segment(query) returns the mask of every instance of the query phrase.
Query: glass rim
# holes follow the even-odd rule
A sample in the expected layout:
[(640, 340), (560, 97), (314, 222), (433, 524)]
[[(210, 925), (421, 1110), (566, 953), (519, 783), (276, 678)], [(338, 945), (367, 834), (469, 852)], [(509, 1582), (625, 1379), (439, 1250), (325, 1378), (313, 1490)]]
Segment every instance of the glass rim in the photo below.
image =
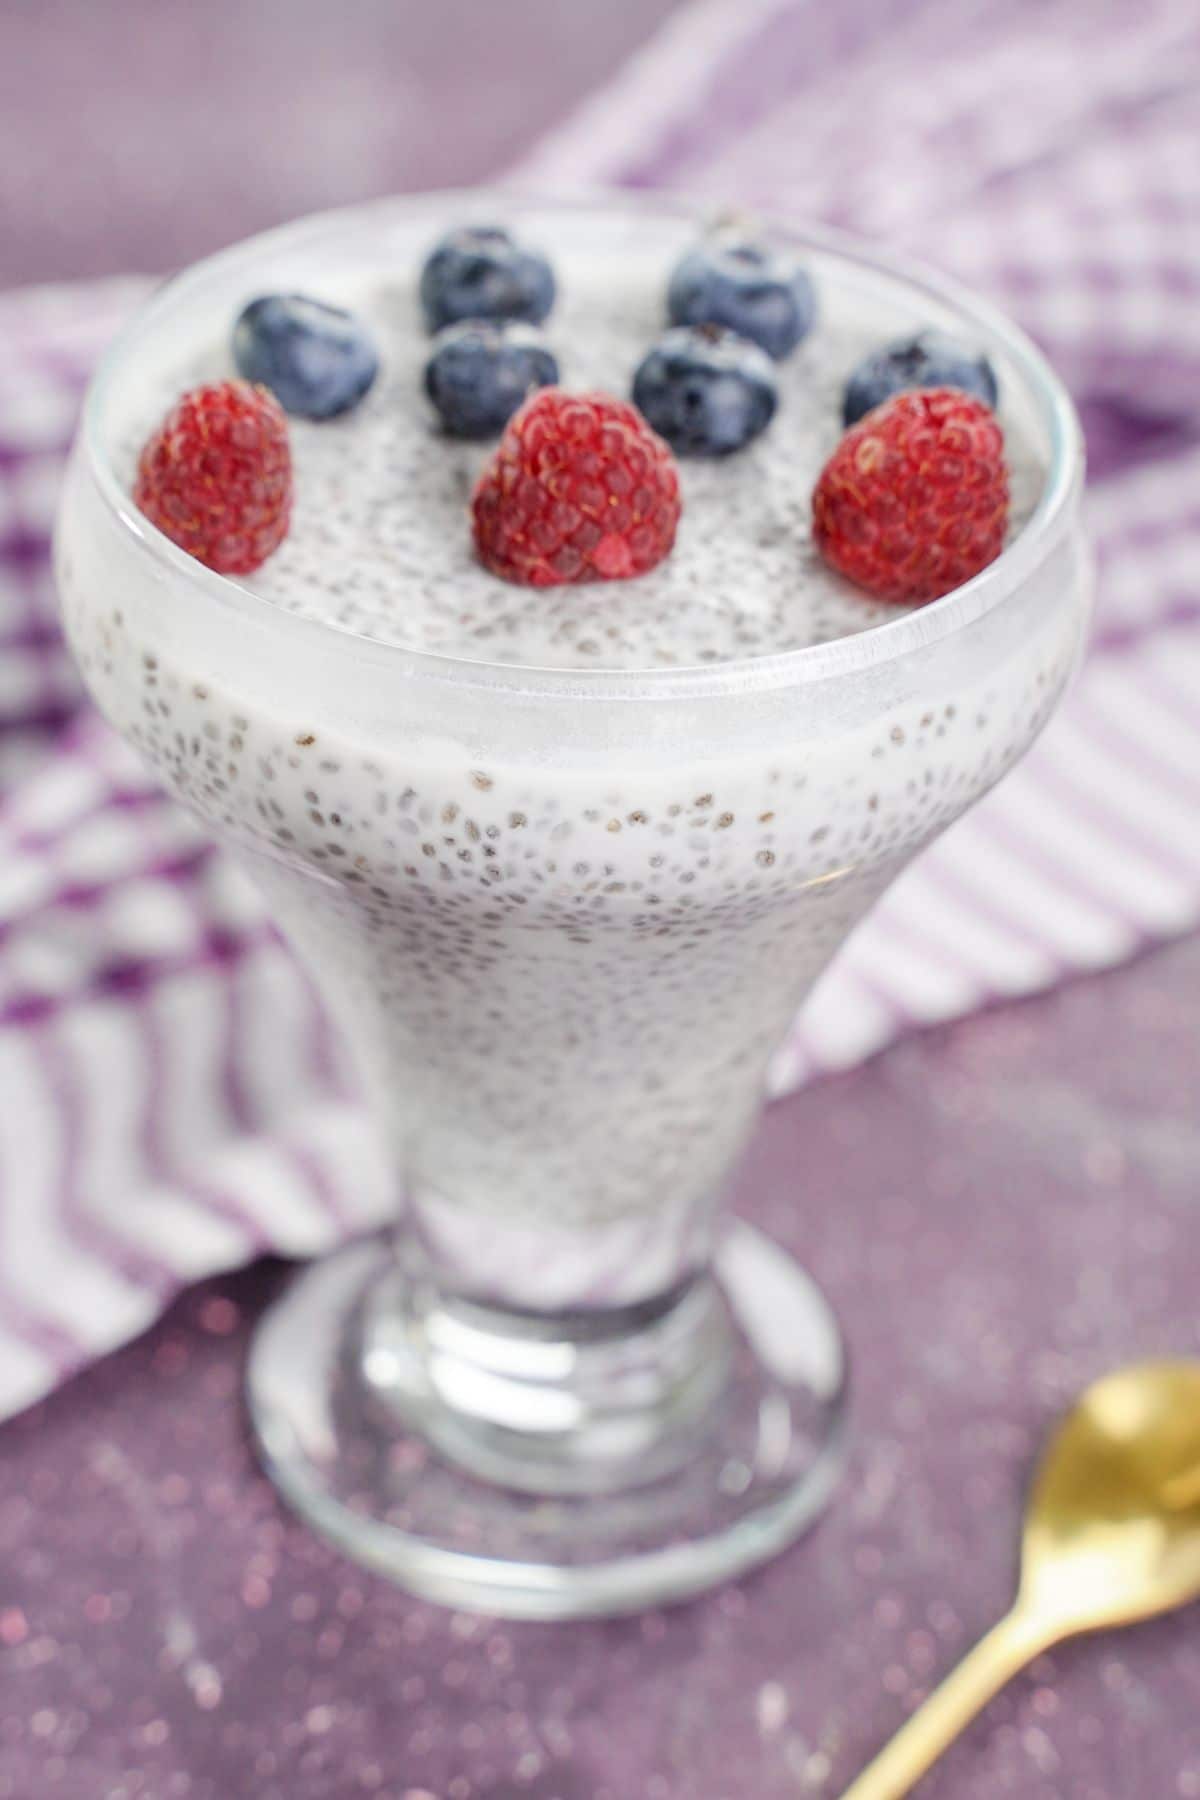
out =
[(509, 210), (601, 210), (669, 216), (702, 224), (712, 216), (712, 205), (667, 190), (582, 187), (564, 193), (522, 186), (446, 187), (324, 210), (254, 235), (186, 266), (162, 282), (109, 343), (88, 385), (78, 436), (89, 470), (110, 513), (152, 559), (215, 605), (229, 608), (317, 653), (440, 683), (532, 697), (583, 699), (702, 699), (795, 686), (884, 666), (956, 633), (1002, 604), (1053, 552), (1083, 484), (1084, 442), (1074, 403), (1048, 361), (1021, 328), (969, 286), (902, 255), (876, 251), (866, 242), (832, 227), (793, 224), (769, 214), (756, 215), (778, 239), (899, 280), (964, 316), (1000, 346), (1024, 381), (1048, 435), (1049, 459), (1038, 503), (1017, 536), (987, 568), (946, 595), (884, 624), (818, 644), (717, 663), (653, 669), (592, 669), (504, 663), (434, 652), (353, 633), (333, 623), (294, 614), (232, 577), (214, 572), (172, 542), (137, 509), (104, 450), (102, 425), (108, 391), (149, 317), (216, 272), (322, 235), (349, 219), (406, 213), (414, 216), (491, 203)]

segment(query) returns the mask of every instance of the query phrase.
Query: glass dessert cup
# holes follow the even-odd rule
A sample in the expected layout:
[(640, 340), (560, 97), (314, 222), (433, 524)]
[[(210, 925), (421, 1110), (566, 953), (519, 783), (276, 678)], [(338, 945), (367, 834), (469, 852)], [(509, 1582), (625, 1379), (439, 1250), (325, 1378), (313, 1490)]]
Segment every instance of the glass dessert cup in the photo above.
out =
[[(1078, 517), (1083, 455), (1071, 403), (1037, 352), (1009, 323), (956, 288), (830, 235), (790, 233), (826, 295), (841, 285), (895, 296), (985, 347), (1047, 477), (1034, 515), (997, 563), (944, 600), (859, 635), (748, 661), (640, 673), (534, 669), (413, 652), (293, 615), (193, 562), (140, 518), (118, 477), (122, 404), (174, 367), (191, 321), (231, 318), (250, 293), (313, 285), (313, 271), (389, 247), (407, 271), (465, 199), (440, 194), (306, 221), (209, 260), (163, 287), (112, 350), (92, 387), (60, 515), (56, 547), (65, 627), (98, 704), (251, 873), (348, 1038), (397, 1171), (395, 1222), (302, 1272), (260, 1325), (247, 1373), (250, 1413), (266, 1466), (292, 1506), (347, 1553), (431, 1599), (499, 1614), (546, 1618), (622, 1612), (687, 1596), (759, 1563), (797, 1536), (829, 1499), (843, 1458), (847, 1367), (838, 1326), (815, 1284), (782, 1249), (724, 1215), (729, 1174), (755, 1125), (771, 1056), (828, 960), (910, 858), (1000, 778), (1048, 721), (1081, 653), (1091, 594)], [(662, 247), (663, 266), (696, 229), (689, 209), (659, 197), (557, 203), (473, 195), (472, 214), (509, 220), (547, 246), (567, 230)]]

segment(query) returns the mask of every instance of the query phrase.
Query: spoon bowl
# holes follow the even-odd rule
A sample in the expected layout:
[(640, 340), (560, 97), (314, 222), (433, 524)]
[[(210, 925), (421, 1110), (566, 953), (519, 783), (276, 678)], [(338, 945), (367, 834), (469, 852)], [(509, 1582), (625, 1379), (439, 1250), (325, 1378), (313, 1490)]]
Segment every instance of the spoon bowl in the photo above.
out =
[(1059, 1426), (1043, 1458), (1030, 1495), (1024, 1532), (1018, 1611), (1057, 1626), (1056, 1637), (1149, 1617), (1200, 1596), (1200, 1365), (1181, 1361), (1140, 1364), (1114, 1373), (1093, 1384)]

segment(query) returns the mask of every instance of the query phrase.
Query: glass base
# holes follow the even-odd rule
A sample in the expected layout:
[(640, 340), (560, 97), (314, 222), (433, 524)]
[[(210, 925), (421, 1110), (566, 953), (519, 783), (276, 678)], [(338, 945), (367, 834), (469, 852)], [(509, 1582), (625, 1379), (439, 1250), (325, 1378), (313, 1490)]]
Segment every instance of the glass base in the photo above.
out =
[(753, 1229), (737, 1223), (725, 1235), (709, 1278), (635, 1315), (528, 1318), (432, 1300), (383, 1238), (357, 1243), (303, 1271), (262, 1320), (247, 1367), (249, 1408), (266, 1468), (290, 1506), (345, 1553), (427, 1600), (499, 1616), (544, 1619), (618, 1614), (690, 1597), (767, 1559), (808, 1528), (833, 1492), (843, 1460), (846, 1381), (844, 1349), (835, 1318), (817, 1286), (789, 1256)]

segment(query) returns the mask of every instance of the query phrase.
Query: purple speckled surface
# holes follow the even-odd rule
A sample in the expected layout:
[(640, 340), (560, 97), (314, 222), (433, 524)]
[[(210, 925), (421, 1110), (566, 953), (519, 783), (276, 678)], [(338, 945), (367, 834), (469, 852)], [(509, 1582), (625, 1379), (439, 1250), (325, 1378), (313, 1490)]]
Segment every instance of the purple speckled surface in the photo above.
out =
[[(1131, 1356), (1200, 1351), (1196, 1012), (1200, 943), (1192, 939), (1114, 972), (901, 1044), (871, 1064), (771, 1108), (741, 1183), (742, 1208), (811, 1261), (839, 1306), (856, 1356), (856, 1444), (849, 1481), (818, 1532), (758, 1575), (690, 1606), (632, 1621), (560, 1627), (498, 1625), (425, 1607), (352, 1567), (284, 1516), (248, 1451), (237, 1393), (247, 1329), (281, 1277), (265, 1267), (190, 1294), (148, 1338), (98, 1366), (0, 1433), (0, 1795), (6, 1800), (237, 1800), (428, 1800), (767, 1800), (835, 1794), (935, 1678), (1008, 1603), (1021, 1489), (1044, 1427), (1083, 1382)], [(1171, 1800), (1200, 1795), (1200, 1637), (1195, 1613), (1054, 1652), (1002, 1697), (921, 1790), (931, 1800)]]

